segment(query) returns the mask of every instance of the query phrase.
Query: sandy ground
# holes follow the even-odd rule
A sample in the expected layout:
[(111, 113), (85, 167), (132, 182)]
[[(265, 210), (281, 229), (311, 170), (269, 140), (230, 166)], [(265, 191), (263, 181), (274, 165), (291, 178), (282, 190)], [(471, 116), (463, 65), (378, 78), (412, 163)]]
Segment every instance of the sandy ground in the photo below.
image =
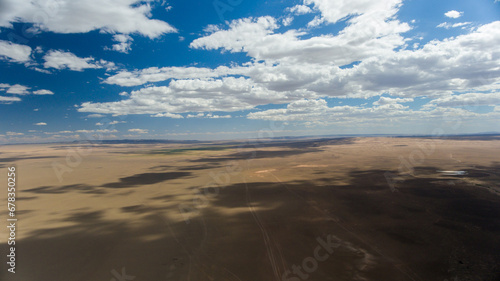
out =
[[(500, 140), (481, 140), (405, 138), (348, 138), (324, 140), (292, 140), (284, 142), (177, 144), (113, 144), (85, 145), (75, 144), (11, 145), (0, 147), (0, 183), (6, 187), (7, 167), (14, 165), (17, 169), (16, 274), (7, 273), (7, 228), (0, 228), (2, 270), (0, 280), (65, 280), (241, 280), (426, 280), (500, 280)], [(0, 194), (0, 215), (7, 226), (7, 192), (5, 187)], [(438, 171), (466, 171), (464, 176), (447, 176)]]

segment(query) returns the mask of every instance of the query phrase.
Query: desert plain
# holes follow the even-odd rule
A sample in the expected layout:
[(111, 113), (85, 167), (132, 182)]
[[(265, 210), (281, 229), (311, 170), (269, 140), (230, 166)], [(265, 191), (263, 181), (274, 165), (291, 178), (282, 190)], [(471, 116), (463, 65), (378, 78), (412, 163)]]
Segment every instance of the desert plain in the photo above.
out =
[(39, 281), (205, 280), (263, 281), (272, 280), (399, 280), (403, 281), (500, 280), (500, 137), (417, 138), (377, 137), (166, 143), (116, 142), (0, 145), (0, 194), (0, 215), (7, 226), (7, 167), (16, 166), (16, 213), (17, 217), (16, 256), (16, 274), (7, 272), (8, 234), (6, 226), (1, 226), (0, 237), (2, 268), (0, 280)]

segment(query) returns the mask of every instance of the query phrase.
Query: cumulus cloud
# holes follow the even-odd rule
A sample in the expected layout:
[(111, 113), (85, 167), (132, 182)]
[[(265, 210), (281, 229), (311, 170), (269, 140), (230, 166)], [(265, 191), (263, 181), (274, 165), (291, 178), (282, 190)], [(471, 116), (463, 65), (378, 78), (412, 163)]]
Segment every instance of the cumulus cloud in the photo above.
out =
[(125, 34), (117, 34), (113, 36), (113, 41), (118, 42), (115, 44), (110, 48), (106, 48), (104, 49), (111, 50), (112, 50), (123, 53), (129, 53), (133, 40), (134, 39), (130, 36)]
[[(18, 84), (12, 85), (4, 83), (0, 83), (0, 92), (4, 91), (8, 94), (15, 95), (26, 95), (30, 94), (39, 95), (51, 95), (55, 94), (52, 91), (44, 89), (36, 90), (31, 92), (30, 87)], [(3, 100), (6, 101), (20, 101), (21, 99), (17, 97), (4, 97)]]
[(455, 10), (451, 10), (447, 12), (444, 15), (449, 18), (453, 18), (455, 19), (461, 17), (463, 14), (463, 12), (460, 12)]
[(10, 136), (15, 136), (24, 135), (24, 133), (17, 132), (13, 132), (9, 131), (5, 133), (7, 134), (5, 135)]
[(117, 120), (109, 122), (109, 125), (113, 125), (121, 123), (127, 123), (127, 121), (115, 121)]
[(45, 126), (48, 124), (44, 122), (38, 122), (40, 123), (36, 123), (33, 125), (41, 126)]
[[(414, 49), (406, 49), (411, 39), (402, 37), (404, 33), (411, 29), (410, 25), (397, 19), (397, 13), (402, 2), (398, 0), (374, 1), (359, 0), (333, 4), (329, 1), (307, 0), (302, 3), (316, 13), (318, 23), (329, 24), (345, 21), (345, 28), (336, 34), (312, 35), (307, 29), (281, 31), (282, 21), (269, 16), (234, 20), (227, 27), (211, 25), (204, 28), (207, 34), (191, 42), (190, 48), (228, 52), (241, 52), (250, 56), (250, 62), (239, 65), (223, 66), (214, 69), (201, 67), (171, 67), (124, 70), (106, 78), (105, 83), (123, 86), (136, 86), (168, 80), (168, 86), (157, 87), (149, 85), (144, 88), (122, 94), (125, 99), (114, 102), (85, 102), (78, 108), (80, 112), (120, 115), (129, 114), (147, 114), (156, 117), (184, 118), (209, 118), (206, 112), (230, 112), (253, 109), (260, 105), (273, 104), (288, 104), (286, 109), (264, 111), (251, 113), (247, 117), (253, 119), (291, 120), (303, 113), (308, 122), (315, 120), (353, 120), (357, 118), (382, 118), (385, 112), (388, 116), (410, 118), (412, 113), (417, 118), (430, 118), (445, 113), (476, 117), (476, 113), (446, 106), (435, 99), (477, 92), (490, 92), (500, 89), (500, 52), (497, 47), (500, 43), (500, 22), (494, 22), (480, 26), (466, 34), (442, 40), (433, 40)], [(339, 106), (327, 107), (324, 97), (363, 98), (378, 96), (385, 95), (368, 107)], [(413, 103), (413, 98), (423, 96), (436, 100), (432, 109), (430, 104), (422, 110), (410, 110), (406, 103)], [(467, 25), (458, 22), (457, 27)]]
[(136, 86), (152, 82), (157, 82), (172, 79), (201, 78), (210, 78), (242, 73), (245, 69), (238, 67), (232, 67), (220, 66), (214, 69), (195, 67), (162, 67), (164, 68), (153, 67), (141, 70), (129, 71), (121, 71), (114, 75), (107, 78), (104, 82), (108, 84), (114, 84), (122, 86)]
[(22, 100), (18, 97), (2, 96), (0, 96), (0, 103), (5, 104), (11, 104), (11, 103), (20, 101)]
[[(115, 133), (119, 132), (115, 129), (111, 130), (107, 129), (89, 130), (85, 129), (80, 129), (82, 130), (77, 130), (73, 132), (76, 133), (81, 133), (85, 134), (96, 133)], [(64, 131), (67, 133), (73, 133), (70, 131)]]
[(453, 95), (442, 97), (433, 100), (428, 104), (433, 106), (450, 107), (464, 107), (487, 106), (491, 106), (500, 105), (500, 92), (494, 92), (492, 93), (470, 93)]
[(37, 90), (32, 93), (35, 95), (53, 95), (55, 94), (51, 91), (49, 90), (45, 90), (43, 89), (41, 90)]
[(386, 0), (376, 1), (364, 0), (342, 1), (318, 0), (304, 0), (304, 5), (313, 5), (314, 9), (320, 12), (324, 21), (331, 23), (336, 23), (350, 16), (355, 16), (366, 15), (369, 17), (373, 17), (374, 20), (378, 20), (379, 14), (380, 12), (384, 13), (393, 14), (401, 4), (402, 0)]
[(150, 116), (153, 117), (163, 117), (175, 119), (181, 119), (185, 118), (183, 116), (179, 114), (169, 113), (160, 113)]
[(17, 44), (4, 40), (0, 40), (0, 59), (14, 62), (23, 63), (27, 62), (31, 60), (30, 56), (32, 51), (31, 47), (24, 45)]
[(189, 114), (185, 117), (188, 118), (200, 118), (217, 119), (222, 119), (231, 118), (231, 115), (215, 115), (211, 113), (203, 114), (205, 113), (200, 113), (193, 115), (194, 114)]
[(63, 69), (67, 69), (75, 71), (82, 71), (85, 69), (96, 69), (105, 67), (106, 68), (113, 68), (114, 64), (103, 60), (97, 61), (92, 57), (81, 58), (72, 53), (58, 50), (52, 50), (47, 53), (43, 58), (45, 60), (44, 67), (47, 68)]
[[(353, 106), (337, 106), (329, 107), (325, 100), (320, 99), (318, 100), (301, 100), (290, 103), (283, 109), (273, 109), (250, 113), (246, 117), (250, 119), (279, 121), (304, 123), (306, 125), (328, 125), (335, 124), (343, 126), (349, 126), (354, 123), (357, 124), (363, 123), (372, 124), (383, 124), (389, 121), (394, 122), (402, 122), (416, 120), (423, 121), (442, 120), (444, 116), (448, 117), (459, 116), (461, 120), (477, 118), (479, 114), (462, 109), (452, 108), (444, 108), (440, 107), (427, 110), (411, 110), (406, 106), (396, 103), (391, 103), (373, 107)], [(500, 116), (496, 113), (496, 117)]]
[[(387, 5), (386, 9), (381, 9), (368, 13), (362, 13), (349, 19), (346, 27), (335, 36), (329, 35), (314, 36), (304, 39), (300, 38), (307, 33), (303, 31), (291, 29), (283, 33), (276, 33), (279, 25), (276, 19), (268, 16), (257, 18), (248, 18), (231, 21), (227, 30), (213, 29), (211, 34), (197, 39), (190, 44), (190, 48), (210, 50), (220, 49), (224, 51), (234, 52), (243, 52), (258, 61), (265, 60), (270, 62), (309, 63), (328, 65), (332, 64), (341, 66), (370, 57), (377, 57), (388, 55), (396, 48), (405, 44), (405, 40), (400, 34), (410, 30), (410, 25), (401, 22), (394, 18), (398, 10), (395, 6), (400, 1), (390, 1), (393, 6)], [(318, 24), (328, 18), (333, 21), (334, 16), (328, 17), (317, 18)], [(380, 1), (370, 1), (376, 3)]]
[(446, 22), (444, 22), (436, 26), (438, 27), (447, 29), (460, 27), (465, 28), (466, 26), (471, 24), (471, 22), (466, 22), (454, 23), (454, 24)]
[(252, 80), (242, 77), (238, 78), (232, 77), (226, 77), (221, 79), (204, 79), (174, 80), (170, 82), (168, 86), (156, 87), (148, 87), (136, 91), (132, 91), (128, 99), (115, 102), (97, 103), (87, 102), (82, 104), (78, 111), (83, 112), (91, 112), (105, 114), (123, 115), (126, 114), (158, 114), (154, 117), (169, 117), (178, 118), (178, 116), (172, 114), (195, 112), (232, 111), (251, 109), (257, 105), (269, 103), (273, 101), (279, 103), (286, 101), (287, 97), (283, 94), (268, 90), (261, 86), (257, 86)]
[(288, 8), (285, 10), (291, 13), (295, 13), (293, 14), (300, 15), (307, 14), (312, 12), (311, 8), (305, 5), (296, 5)]
[(29, 87), (17, 84), (14, 85), (10, 86), (9, 86), (6, 91), (6, 93), (10, 94), (25, 95), (30, 93), (28, 90), (31, 88)]
[(130, 129), (127, 131), (136, 133), (141, 134), (147, 134), (148, 132), (148, 130), (146, 129), (140, 129), (136, 128), (134, 129)]
[(176, 32), (176, 29), (166, 22), (150, 18), (152, 9), (149, 1), (131, 0), (83, 0), (79, 1), (63, 0), (54, 1), (28, 0), (4, 0), (0, 12), (0, 27), (5, 27), (12, 28), (12, 23), (19, 22), (33, 23), (40, 30), (58, 33), (86, 33), (95, 30), (110, 33), (130, 34), (134, 33), (151, 38), (156, 38), (166, 33)]
[(373, 105), (385, 105), (390, 104), (405, 103), (412, 102), (413, 100), (413, 98), (394, 98), (380, 97), (378, 101), (374, 102)]

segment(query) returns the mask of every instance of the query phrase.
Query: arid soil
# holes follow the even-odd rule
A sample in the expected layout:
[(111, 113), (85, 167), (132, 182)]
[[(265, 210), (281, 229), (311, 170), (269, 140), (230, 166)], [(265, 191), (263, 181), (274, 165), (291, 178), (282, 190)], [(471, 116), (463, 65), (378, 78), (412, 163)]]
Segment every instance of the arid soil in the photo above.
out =
[[(1, 262), (0, 280), (36, 281), (183, 280), (229, 280), (252, 281), (283, 280), (416, 280), (420, 281), (469, 280), (500, 280), (500, 140), (493, 138), (478, 139), (386, 138), (340, 138), (336, 139), (302, 139), (281, 141), (219, 142), (184, 144), (53, 144), (0, 146), (0, 184), (5, 187), (0, 193), (0, 216), (7, 226), (7, 167), (15, 166), (17, 170), (17, 201), (16, 274), (7, 273), (8, 233), (5, 226), (0, 226)], [(464, 171), (464, 175), (452, 175), (440, 171)]]

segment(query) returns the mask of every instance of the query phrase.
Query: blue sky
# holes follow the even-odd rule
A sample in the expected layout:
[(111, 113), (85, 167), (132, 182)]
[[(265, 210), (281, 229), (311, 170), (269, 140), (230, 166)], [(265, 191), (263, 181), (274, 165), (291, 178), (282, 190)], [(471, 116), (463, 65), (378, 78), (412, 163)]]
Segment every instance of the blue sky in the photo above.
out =
[(431, 134), (436, 131), (452, 134), (500, 131), (500, 2), (493, 0), (462, 1), (358, 0), (249, 1), (243, 0), (185, 1), (85, 0), (2, 0), (0, 7), (0, 143), (68, 141), (95, 139), (233, 139), (326, 134)]

